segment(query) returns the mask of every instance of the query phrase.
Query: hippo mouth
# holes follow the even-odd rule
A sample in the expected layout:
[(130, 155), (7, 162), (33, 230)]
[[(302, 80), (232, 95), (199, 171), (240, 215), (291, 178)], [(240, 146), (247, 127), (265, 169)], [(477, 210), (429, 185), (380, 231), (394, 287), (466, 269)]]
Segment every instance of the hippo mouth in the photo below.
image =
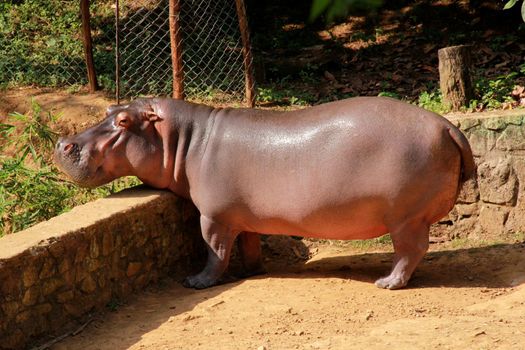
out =
[(55, 162), (60, 170), (61, 170), (74, 182), (80, 186), (91, 188), (99, 186), (109, 182), (113, 179), (104, 169), (105, 162), (109, 159), (108, 152), (118, 144), (120, 133), (115, 133), (108, 138), (105, 142), (97, 147), (90, 147), (66, 140), (58, 140), (54, 155)]

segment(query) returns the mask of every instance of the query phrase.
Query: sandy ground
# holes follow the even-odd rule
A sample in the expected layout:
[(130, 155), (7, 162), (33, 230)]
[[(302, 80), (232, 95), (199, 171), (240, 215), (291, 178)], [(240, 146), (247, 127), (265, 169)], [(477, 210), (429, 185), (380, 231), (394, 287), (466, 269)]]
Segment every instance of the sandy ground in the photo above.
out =
[(108, 106), (115, 103), (115, 101), (101, 93), (93, 94), (71, 94), (65, 91), (55, 89), (31, 88), (25, 87), (6, 90), (0, 90), (0, 121), (5, 120), (8, 114), (12, 112), (27, 113), (31, 110), (31, 101), (32, 99), (40, 105), (44, 113), (49, 112), (59, 116), (59, 124), (70, 127), (65, 131), (75, 132), (93, 124), (104, 117), (105, 111)]
[(271, 349), (525, 349), (525, 242), (464, 249), (436, 248), (426, 256), (407, 289), (395, 291), (382, 290), (375, 287), (373, 281), (389, 270), (391, 256), (389, 252), (364, 253), (359, 249), (322, 244), (314, 248), (315, 256), (307, 262), (290, 263), (288, 259), (268, 257), (268, 274), (199, 291), (186, 289), (174, 281), (167, 281), (162, 287), (156, 287), (136, 296), (126, 304), (99, 316), (80, 333), (54, 345), (53, 349)]

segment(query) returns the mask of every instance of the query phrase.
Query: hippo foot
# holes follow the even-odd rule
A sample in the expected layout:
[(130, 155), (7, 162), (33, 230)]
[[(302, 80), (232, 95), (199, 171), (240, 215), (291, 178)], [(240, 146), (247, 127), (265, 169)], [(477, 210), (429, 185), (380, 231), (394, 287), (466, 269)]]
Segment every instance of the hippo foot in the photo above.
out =
[(184, 287), (189, 288), (200, 289), (204, 289), (212, 286), (217, 284), (217, 280), (210, 277), (204, 274), (201, 273), (196, 275), (186, 277), (182, 283)]
[(375, 285), (380, 288), (389, 289), (391, 290), (398, 289), (405, 287), (407, 285), (408, 281), (398, 276), (394, 276), (391, 275), (381, 278), (376, 281), (375, 280)]

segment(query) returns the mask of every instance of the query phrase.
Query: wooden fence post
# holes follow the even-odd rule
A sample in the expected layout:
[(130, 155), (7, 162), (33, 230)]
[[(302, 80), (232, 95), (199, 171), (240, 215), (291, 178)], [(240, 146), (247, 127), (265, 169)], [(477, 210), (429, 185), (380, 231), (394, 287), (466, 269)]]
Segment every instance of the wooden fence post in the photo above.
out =
[(169, 0), (169, 21), (170, 39), (173, 81), (173, 98), (178, 99), (185, 99), (184, 88), (184, 82), (182, 54), (182, 40), (179, 20), (180, 20), (180, 0)]
[(90, 28), (90, 19), (89, 0), (80, 0), (80, 8), (82, 24), (82, 34), (84, 50), (89, 86), (89, 90), (91, 93), (95, 92), (98, 88), (97, 80), (94, 65), (92, 44), (92, 40)]
[(255, 82), (253, 72), (253, 61), (249, 33), (249, 29), (244, 1), (242, 0), (236, 0), (237, 17), (238, 16), (240, 32), (243, 45), (243, 53), (245, 73), (245, 92), (247, 101), (249, 107), (255, 107)]
[(116, 103), (120, 105), (120, 28), (119, 15), (120, 17), (119, 6), (120, 8), (119, 0), (115, 0), (115, 93)]

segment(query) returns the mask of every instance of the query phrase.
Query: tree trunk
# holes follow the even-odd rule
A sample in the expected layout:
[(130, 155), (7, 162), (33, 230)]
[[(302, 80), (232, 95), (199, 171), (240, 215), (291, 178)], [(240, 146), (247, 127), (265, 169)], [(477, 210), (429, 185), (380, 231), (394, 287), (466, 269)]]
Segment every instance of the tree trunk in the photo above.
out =
[(438, 51), (440, 82), (440, 87), (443, 97), (443, 101), (451, 106), (452, 110), (457, 111), (462, 106), (467, 105), (474, 95), (471, 77), (471, 46), (461, 45), (451, 47), (443, 48)]
[(85, 59), (89, 84), (89, 90), (91, 93), (95, 92), (98, 88), (97, 80), (94, 65), (92, 45), (92, 40), (90, 28), (90, 21), (89, 0), (81, 0), (80, 5), (81, 14), (82, 22), (82, 33)]

